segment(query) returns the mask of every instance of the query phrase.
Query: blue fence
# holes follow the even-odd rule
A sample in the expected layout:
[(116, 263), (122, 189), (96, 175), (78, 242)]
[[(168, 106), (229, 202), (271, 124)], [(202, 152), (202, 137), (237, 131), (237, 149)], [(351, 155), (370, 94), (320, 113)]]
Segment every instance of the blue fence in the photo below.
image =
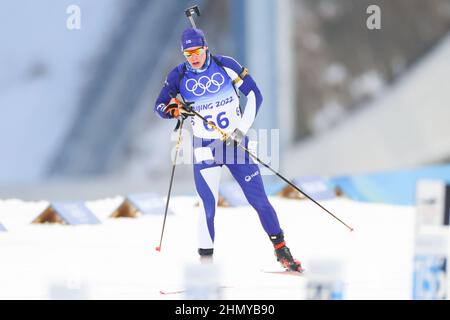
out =
[(346, 196), (354, 200), (365, 202), (377, 202), (401, 205), (415, 205), (415, 190), (417, 181), (421, 179), (432, 179), (443, 180), (450, 184), (450, 164), (447, 165), (433, 166), (418, 168), (409, 170), (389, 171), (362, 175), (350, 176), (342, 176), (331, 178), (329, 182), (335, 187), (340, 188)]

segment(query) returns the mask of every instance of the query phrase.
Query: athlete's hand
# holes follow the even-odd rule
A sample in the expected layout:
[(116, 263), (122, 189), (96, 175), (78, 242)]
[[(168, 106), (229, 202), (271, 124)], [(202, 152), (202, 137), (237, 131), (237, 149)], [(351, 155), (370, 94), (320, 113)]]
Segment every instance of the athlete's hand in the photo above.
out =
[(238, 145), (240, 145), (243, 140), (244, 140), (245, 136), (240, 130), (236, 128), (231, 134), (229, 134), (224, 142), (227, 146), (234, 142)]
[(192, 116), (195, 114), (190, 111), (184, 108), (184, 106), (182, 102), (181, 102), (176, 98), (172, 98), (169, 103), (164, 110), (164, 112), (168, 114), (173, 118), (178, 118), (183, 117), (181, 118), (185, 119), (190, 116)]

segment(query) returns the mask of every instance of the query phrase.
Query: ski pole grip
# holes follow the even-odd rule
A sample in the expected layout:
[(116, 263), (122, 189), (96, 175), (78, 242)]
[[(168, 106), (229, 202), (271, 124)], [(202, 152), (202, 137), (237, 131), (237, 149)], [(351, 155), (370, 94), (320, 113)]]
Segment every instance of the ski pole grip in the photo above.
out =
[(184, 109), (186, 109), (188, 111), (192, 111), (192, 109), (191, 105), (195, 103), (193, 102), (184, 102), (186, 103), (182, 103)]
[(197, 14), (197, 16), (200, 16), (200, 11), (198, 5), (197, 5), (190, 7), (185, 10), (185, 13), (188, 18), (190, 18), (193, 14)]
[(193, 28), (196, 28), (196, 26), (195, 22), (193, 18), (193, 15), (196, 14), (199, 16), (200, 16), (200, 11), (198, 6), (196, 5), (191, 7), (190, 7), (185, 10), (185, 13), (191, 24)]

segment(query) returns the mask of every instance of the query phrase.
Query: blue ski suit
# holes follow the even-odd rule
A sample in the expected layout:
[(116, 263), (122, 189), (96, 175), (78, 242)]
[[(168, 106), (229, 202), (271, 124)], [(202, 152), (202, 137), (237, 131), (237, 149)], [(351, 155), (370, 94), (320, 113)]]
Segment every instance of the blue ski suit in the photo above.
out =
[[(184, 101), (193, 103), (192, 108), (209, 121), (213, 122), (228, 134), (237, 129), (246, 134), (251, 126), (256, 116), (262, 102), (262, 96), (255, 82), (242, 66), (231, 57), (223, 56), (213, 56), (208, 52), (207, 59), (202, 69), (193, 69), (187, 61), (174, 68), (168, 75), (164, 85), (155, 104), (154, 110), (161, 118), (171, 118), (169, 114), (163, 112), (170, 99), (179, 93)], [(221, 139), (221, 134), (204, 122), (200, 117), (192, 116), (190, 120), (193, 133), (194, 176), (196, 188), (200, 201), (199, 232), (199, 248), (212, 249), (214, 245), (214, 221), (217, 204), (221, 170), (223, 165), (227, 167), (242, 189), (249, 203), (257, 212), (263, 228), (268, 235), (275, 235), (281, 232), (280, 225), (275, 210), (268, 200), (258, 166), (249, 155), (233, 143), (227, 146)], [(240, 111), (238, 90), (247, 97), (247, 101), (244, 112)], [(242, 143), (249, 149), (249, 140), (246, 136)]]

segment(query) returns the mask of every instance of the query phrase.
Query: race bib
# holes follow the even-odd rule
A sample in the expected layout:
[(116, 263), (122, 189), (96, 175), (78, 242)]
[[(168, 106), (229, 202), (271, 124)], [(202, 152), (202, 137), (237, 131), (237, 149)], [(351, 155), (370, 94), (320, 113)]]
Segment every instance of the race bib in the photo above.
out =
[(239, 105), (239, 99), (236, 93), (231, 79), (225, 71), (220, 67), (213, 63), (206, 71), (199, 74), (187, 73), (180, 85), (180, 92), (186, 101), (193, 102), (191, 107), (205, 119), (203, 120), (197, 116), (191, 117), (191, 124), (193, 129), (193, 133), (196, 137), (208, 139), (219, 139), (223, 136), (220, 132), (231, 133), (238, 125), (241, 120), (241, 115)]

